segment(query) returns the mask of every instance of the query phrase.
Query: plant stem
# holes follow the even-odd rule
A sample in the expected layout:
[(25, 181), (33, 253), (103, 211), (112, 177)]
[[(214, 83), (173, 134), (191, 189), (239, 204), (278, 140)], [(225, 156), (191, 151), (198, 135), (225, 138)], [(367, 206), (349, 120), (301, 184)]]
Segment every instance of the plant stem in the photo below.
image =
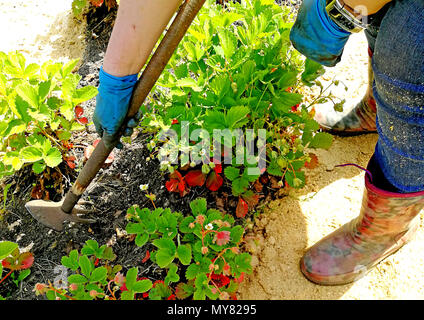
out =
[(53, 286), (49, 280), (49, 288), (55, 292), (56, 293), (65, 297), (70, 300), (76, 300), (76, 299), (64, 293), (62, 293)]
[(7, 276), (3, 277), (1, 281), (0, 280), (0, 284), (8, 277), (10, 276), (13, 271), (14, 270), (9, 270), (11, 271), (7, 274), (5, 275)]
[(113, 291), (112, 291), (110, 287), (110, 283), (114, 281), (112, 280), (111, 279), (108, 283), (108, 289), (115, 301), (116, 300), (117, 300), (115, 296)]

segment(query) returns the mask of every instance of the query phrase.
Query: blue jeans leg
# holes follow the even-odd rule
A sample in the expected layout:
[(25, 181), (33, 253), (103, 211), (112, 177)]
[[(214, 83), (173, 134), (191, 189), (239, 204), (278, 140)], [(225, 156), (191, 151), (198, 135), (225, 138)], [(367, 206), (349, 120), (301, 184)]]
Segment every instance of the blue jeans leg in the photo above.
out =
[(397, 0), (392, 2), (382, 21), (376, 38), (372, 65), (375, 77), (373, 91), (377, 106), (377, 127), (379, 138), (375, 150), (375, 159), (387, 180), (401, 192), (414, 192), (424, 190), (424, 1), (404, 0)]

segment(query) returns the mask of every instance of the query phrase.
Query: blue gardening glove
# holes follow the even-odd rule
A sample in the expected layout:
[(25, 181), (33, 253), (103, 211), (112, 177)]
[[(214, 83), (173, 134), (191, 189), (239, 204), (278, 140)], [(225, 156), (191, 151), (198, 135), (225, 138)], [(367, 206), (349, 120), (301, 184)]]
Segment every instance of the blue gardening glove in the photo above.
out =
[(290, 34), (290, 39), (293, 45), (296, 49), (307, 57), (325, 66), (335, 66), (340, 60), (345, 45), (351, 33), (347, 32), (335, 24), (328, 15), (325, 9), (326, 4), (326, 0), (304, 0), (298, 13), (297, 18)]
[[(100, 83), (98, 89), (99, 92), (96, 98), (96, 107), (94, 112), (93, 121), (97, 132), (104, 140), (106, 147), (111, 148), (116, 145), (116, 147), (121, 149), (123, 147), (121, 142), (119, 141), (118, 132), (125, 119), (134, 87), (137, 81), (137, 74), (120, 77), (113, 76), (107, 73), (101, 68), (99, 76)], [(131, 119), (128, 123), (127, 127), (124, 132), (124, 136), (129, 136), (132, 134), (133, 128), (137, 126), (141, 114), (139, 112), (135, 118)]]

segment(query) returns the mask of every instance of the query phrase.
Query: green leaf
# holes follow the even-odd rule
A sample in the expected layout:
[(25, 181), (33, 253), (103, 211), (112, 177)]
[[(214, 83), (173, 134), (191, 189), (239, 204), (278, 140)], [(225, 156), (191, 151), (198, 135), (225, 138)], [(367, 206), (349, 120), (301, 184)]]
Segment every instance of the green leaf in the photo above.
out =
[(284, 90), (290, 87), (292, 87), (296, 85), (297, 79), (297, 72), (293, 71), (289, 71), (289, 72), (284, 73), (281, 77), (278, 82), (278, 86), (280, 90)]
[(158, 300), (167, 299), (173, 293), (169, 286), (168, 286), (164, 283), (159, 282), (155, 284), (155, 287), (150, 290), (148, 296), (150, 301), (151, 300)]
[(190, 207), (194, 216), (196, 216), (200, 214), (205, 214), (207, 210), (207, 202), (205, 198), (198, 198), (190, 202)]
[(193, 229), (189, 227), (190, 223), (193, 223), (195, 219), (194, 218), (193, 216), (187, 216), (189, 217), (185, 217), (180, 224), (179, 228), (180, 232), (185, 233), (189, 233), (193, 232)]
[(62, 102), (61, 99), (58, 98), (54, 96), (51, 97), (47, 99), (47, 104), (50, 109), (54, 111), (58, 110)]
[(133, 285), (136, 283), (137, 279), (138, 269), (137, 267), (133, 267), (127, 271), (126, 278), (126, 286), (128, 290), (133, 290)]
[(272, 159), (270, 163), (267, 167), (267, 172), (272, 175), (276, 176), (280, 176), (280, 178), (283, 174), (283, 173), (280, 166), (278, 165), (277, 160), (278, 159)]
[(229, 91), (231, 86), (231, 82), (227, 75), (223, 74), (222, 75), (216, 76), (213, 78), (209, 85), (212, 90), (218, 97), (218, 99), (222, 99)]
[(53, 168), (59, 165), (62, 161), (62, 156), (60, 151), (56, 147), (52, 147), (51, 149), (47, 151), (47, 152), (43, 157), (44, 160), (49, 167)]
[(208, 287), (208, 282), (209, 282), (208, 278), (205, 273), (200, 273), (195, 280), (195, 287), (196, 289), (193, 296), (194, 300), (204, 300), (206, 297), (206, 292), (209, 288)]
[(88, 2), (86, 1), (88, 0), (73, 0), (72, 3), (72, 10), (73, 14), (77, 17), (79, 17), (81, 16), (84, 9)]
[(187, 65), (186, 63), (183, 63), (178, 66), (174, 68), (175, 76), (176, 74), (177, 79), (181, 79), (189, 77), (189, 75)]
[(287, 182), (291, 187), (298, 188), (302, 188), (305, 184), (305, 176), (304, 172), (298, 171), (297, 170), (294, 174), (292, 171), (287, 171), (285, 175), (285, 178)]
[(195, 279), (200, 271), (201, 271), (201, 267), (198, 265), (194, 263), (190, 264), (186, 271), (186, 273), (185, 275), (188, 280)]
[(305, 69), (301, 77), (302, 81), (307, 85), (310, 86), (312, 85), (314, 80), (323, 74), (324, 74), (325, 70), (323, 66), (317, 62), (314, 61), (310, 59), (306, 59), (305, 64)]
[(244, 228), (241, 226), (239, 225), (232, 228), (230, 234), (230, 238), (233, 243), (239, 243), (242, 239), (243, 234), (244, 232)]
[(188, 78), (183, 78), (176, 81), (175, 86), (182, 87), (188, 87), (194, 90), (195, 91), (201, 91), (202, 89), (202, 88), (198, 86), (196, 81), (192, 78), (186, 77)]
[(4, 241), (0, 242), (0, 260), (1, 260), (7, 257), (17, 248), (18, 248), (18, 244), (13, 242), (7, 241)]
[(129, 234), (139, 234), (144, 232), (145, 230), (144, 225), (141, 223), (128, 223), (126, 227), (126, 232)]
[(259, 178), (260, 174), (256, 174), (250, 173), (249, 175), (249, 170), (246, 168), (243, 173), (243, 179), (247, 180), (249, 182), (254, 182)]
[(168, 250), (175, 253), (176, 249), (176, 247), (174, 241), (168, 238), (164, 237), (162, 237), (162, 238), (154, 240), (153, 243), (158, 249)]
[(97, 88), (96, 88), (92, 86), (86, 86), (76, 90), (72, 101), (75, 105), (78, 104), (83, 103), (81, 102), (87, 101), (97, 96), (98, 92)]
[(17, 280), (18, 283), (22, 281), (30, 275), (31, 271), (30, 269), (25, 269), (27, 270), (23, 270), (20, 272), (18, 277)]
[(248, 180), (241, 177), (236, 179), (232, 182), (232, 191), (233, 195), (237, 196), (241, 194), (246, 191), (249, 185), (249, 181)]
[(74, 74), (70, 74), (64, 81), (63, 79), (62, 88), (62, 98), (67, 99), (65, 100), (71, 101), (74, 96), (76, 89), (76, 87), (79, 81), (78, 76)]
[[(62, 78), (66, 78), (75, 68), (79, 61), (79, 59), (75, 59), (68, 62), (64, 65), (60, 71), (61, 73)], [(73, 5), (74, 7), (74, 2), (77, 6), (80, 2), (84, 7), (86, 3), (86, 0), (73, 0)]]
[(167, 266), (174, 260), (176, 253), (176, 247), (174, 241), (168, 238), (161, 238), (153, 241), (153, 245), (154, 245), (159, 248), (155, 256), (156, 262), (159, 266), (159, 267), (163, 268)]
[(45, 169), (46, 168), (46, 164), (42, 161), (38, 161), (38, 162), (33, 163), (32, 168), (33, 172), (37, 174), (41, 174)]
[(30, 147), (25, 147), (20, 151), (20, 155), (25, 161), (30, 162), (35, 162), (40, 160), (43, 159), (43, 155), (39, 148), (28, 146)]
[(25, 78), (32, 78), (37, 73), (40, 68), (40, 66), (35, 63), (31, 63), (25, 68), (24, 75)]
[[(58, 137), (61, 141), (65, 141), (69, 140), (72, 136), (71, 132), (67, 131), (59, 131), (61, 132), (56, 132), (58, 136)], [(63, 121), (62, 124), (63, 126)]]
[(331, 147), (333, 141), (333, 137), (331, 134), (324, 132), (319, 132), (313, 137), (309, 145), (309, 147), (314, 148), (318, 148), (327, 149)]
[(195, 291), (193, 295), (193, 299), (196, 300), (205, 300), (206, 298), (206, 294), (204, 289), (199, 289), (195, 290)]
[(3, 134), (6, 137), (12, 135), (21, 133), (25, 131), (27, 126), (23, 120), (17, 119), (13, 119), (15, 120), (10, 121), (8, 127)]
[(135, 239), (135, 243), (138, 247), (142, 247), (145, 243), (146, 244), (149, 239), (149, 235), (148, 233), (144, 233), (142, 234), (138, 234)]
[[(112, 261), (116, 259), (116, 256), (113, 251), (112, 247), (108, 246), (107, 246), (104, 251), (102, 257), (102, 259)], [(118, 266), (115, 267), (119, 267), (119, 264)]]
[(236, 51), (237, 47), (237, 39), (236, 37), (230, 30), (226, 29), (220, 29), (218, 33), (219, 38), (224, 57), (229, 61)]
[(50, 128), (57, 133), (57, 129), (59, 129), (60, 124), (60, 120), (57, 118), (54, 119), (54, 120), (50, 122)]
[(87, 277), (89, 277), (94, 267), (94, 266), (87, 256), (84, 255), (79, 258), (79, 265), (81, 269), (81, 272)]
[(28, 103), (32, 107), (37, 109), (39, 107), (39, 103), (38, 90), (34, 88), (34, 87), (27, 83), (22, 83), (22, 84), (16, 87), (16, 92), (20, 95), (22, 99)]
[(246, 116), (251, 112), (249, 108), (244, 106), (236, 106), (234, 107), (233, 107), (227, 112), (226, 117), (226, 123), (227, 125), (230, 129), (239, 128), (246, 124), (249, 120), (250, 119)]
[(152, 281), (147, 279), (143, 279), (134, 283), (132, 286), (132, 290), (137, 293), (143, 293), (149, 291), (152, 287), (153, 286)]
[(206, 114), (204, 124), (205, 128), (209, 130), (212, 133), (214, 129), (218, 129), (223, 130), (227, 128), (226, 124), (225, 115), (223, 112), (215, 111), (208, 111)]
[(175, 258), (175, 254), (170, 254), (169, 251), (165, 250), (158, 250), (155, 257), (157, 265), (161, 268), (164, 268), (168, 266), (174, 259)]
[(76, 250), (72, 250), (69, 254), (69, 256), (63, 256), (61, 259), (61, 261), (62, 265), (74, 271), (76, 271), (77, 270), (79, 266), (78, 259), (78, 251)]
[(55, 84), (50, 81), (51, 80), (47, 81), (41, 82), (39, 84), (38, 90), (39, 100), (44, 102), (47, 97), (50, 93), (52, 89), (53, 89)]
[(225, 70), (223, 69), (225, 66), (225, 59), (220, 55), (216, 54), (214, 55), (213, 55), (207, 59), (206, 59), (205, 63), (210, 67), (219, 72), (223, 72)]
[(164, 280), (166, 285), (169, 285), (170, 282), (174, 282), (174, 283), (179, 281), (180, 279), (179, 275), (177, 274), (178, 268), (176, 264), (172, 263), (169, 268), (167, 275)]
[(101, 282), (105, 280), (106, 280), (107, 274), (108, 272), (106, 268), (104, 267), (99, 267), (95, 269), (94, 269), (91, 274), (89, 279), (91, 283), (96, 282)]
[(235, 265), (233, 271), (235, 272), (235, 276), (238, 277), (240, 276), (242, 272), (249, 274), (252, 272), (251, 259), (251, 255), (247, 253), (242, 253), (236, 256), (234, 261)]
[(85, 255), (94, 255), (97, 251), (99, 248), (98, 242), (95, 240), (90, 239), (86, 241), (84, 246), (81, 250), (81, 253)]
[[(8, 81), (5, 76), (6, 75), (0, 74), (0, 95), (6, 96), (7, 81)], [(0, 69), (1, 71), (1, 67)]]
[(291, 109), (291, 107), (296, 105), (302, 102), (303, 98), (303, 95), (297, 93), (281, 92), (280, 92), (278, 97), (274, 98), (272, 101), (272, 109), (277, 116), (283, 115), (289, 113)]
[(29, 110), (31, 109), (28, 103), (21, 98), (21, 96), (17, 95), (16, 94), (15, 101), (15, 107), (13, 110), (12, 105), (10, 106), (12, 110), (15, 114), (16, 111), (18, 117), (23, 120), (26, 124), (33, 120), (31, 116), (29, 114)]
[(125, 291), (121, 293), (121, 300), (134, 300), (134, 295), (135, 295), (134, 291), (130, 290), (131, 291)]
[(183, 265), (189, 265), (192, 259), (192, 253), (191, 246), (188, 244), (184, 245), (182, 245), (178, 246), (177, 251), (177, 256)]
[(187, 53), (187, 58), (191, 61), (197, 62), (202, 56), (202, 50), (199, 49), (202, 49), (198, 46), (195, 46), (192, 42), (186, 41), (182, 43)]
[(80, 284), (86, 283), (88, 281), (87, 278), (79, 274), (72, 274), (74, 275), (70, 275), (67, 280), (68, 280), (69, 283), (73, 283)]
[(233, 181), (237, 178), (240, 177), (240, 169), (233, 167), (227, 167), (224, 169), (224, 173), (227, 178), (231, 181)]

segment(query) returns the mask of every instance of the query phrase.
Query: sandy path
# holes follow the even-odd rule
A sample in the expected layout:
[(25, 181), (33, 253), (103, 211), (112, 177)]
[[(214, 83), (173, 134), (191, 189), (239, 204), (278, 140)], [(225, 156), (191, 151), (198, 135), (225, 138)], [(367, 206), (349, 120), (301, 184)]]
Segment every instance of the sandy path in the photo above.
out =
[[(254, 272), (240, 287), (239, 299), (374, 299), (424, 299), (424, 294), (424, 238), (424, 229), (420, 228), (415, 240), (381, 263), (365, 277), (353, 284), (330, 287), (315, 285), (304, 278), (299, 269), (299, 261), (306, 249), (331, 232), (358, 215), (362, 199), (364, 172), (354, 167), (334, 167), (338, 164), (353, 163), (365, 167), (374, 150), (377, 134), (348, 138), (336, 138), (332, 147), (328, 150), (313, 151), (318, 155), (320, 166), (307, 172), (308, 180), (307, 186), (302, 190), (291, 192), (290, 196), (270, 203), (266, 213), (258, 219), (256, 233), (259, 245), (252, 245)], [(367, 79), (367, 44), (363, 34), (352, 36), (347, 45), (342, 61), (337, 67), (329, 69), (324, 78), (329, 79), (336, 75), (338, 79), (343, 80), (349, 88), (346, 93), (341, 85), (334, 93), (340, 96), (360, 96), (364, 93)]]
[[(269, 208), (258, 220), (256, 230), (259, 246), (252, 246), (254, 271), (240, 287), (239, 299), (420, 299), (424, 298), (424, 245), (424, 228), (420, 229), (415, 240), (387, 259), (364, 278), (351, 285), (332, 287), (325, 287), (312, 284), (303, 277), (298, 267), (298, 263), (305, 249), (358, 214), (363, 190), (363, 173), (354, 167), (335, 168), (335, 165), (350, 162), (365, 166), (372, 154), (377, 138), (376, 134), (351, 138), (336, 138), (332, 147), (328, 150), (316, 151), (320, 162), (319, 167), (308, 171), (308, 184), (304, 189), (291, 193), (289, 197), (270, 203)], [(22, 50), (30, 60), (40, 62), (50, 59), (61, 61), (82, 57), (85, 45), (83, 33), (84, 25), (74, 20), (70, 11), (72, 0), (48, 0), (42, 1), (0, 0), (0, 26), (3, 31), (0, 43), (0, 51)], [(344, 80), (350, 89), (346, 93), (341, 86), (333, 92), (340, 96), (345, 95), (361, 96), (365, 89), (367, 56), (366, 57), (366, 43), (363, 35), (354, 35), (349, 42), (342, 61), (336, 68), (329, 70), (324, 78), (329, 79), (337, 73), (340, 80)]]
[(46, 0), (42, 1), (4, 0), (0, 0), (0, 30), (2, 30), (0, 45), (0, 51), (7, 52), (17, 50), (21, 51), (30, 61), (41, 63), (47, 60), (62, 61), (66, 61), (73, 59), (81, 58), (83, 54), (85, 46), (84, 36), (85, 22), (79, 22), (73, 18), (71, 10), (72, 0)]

